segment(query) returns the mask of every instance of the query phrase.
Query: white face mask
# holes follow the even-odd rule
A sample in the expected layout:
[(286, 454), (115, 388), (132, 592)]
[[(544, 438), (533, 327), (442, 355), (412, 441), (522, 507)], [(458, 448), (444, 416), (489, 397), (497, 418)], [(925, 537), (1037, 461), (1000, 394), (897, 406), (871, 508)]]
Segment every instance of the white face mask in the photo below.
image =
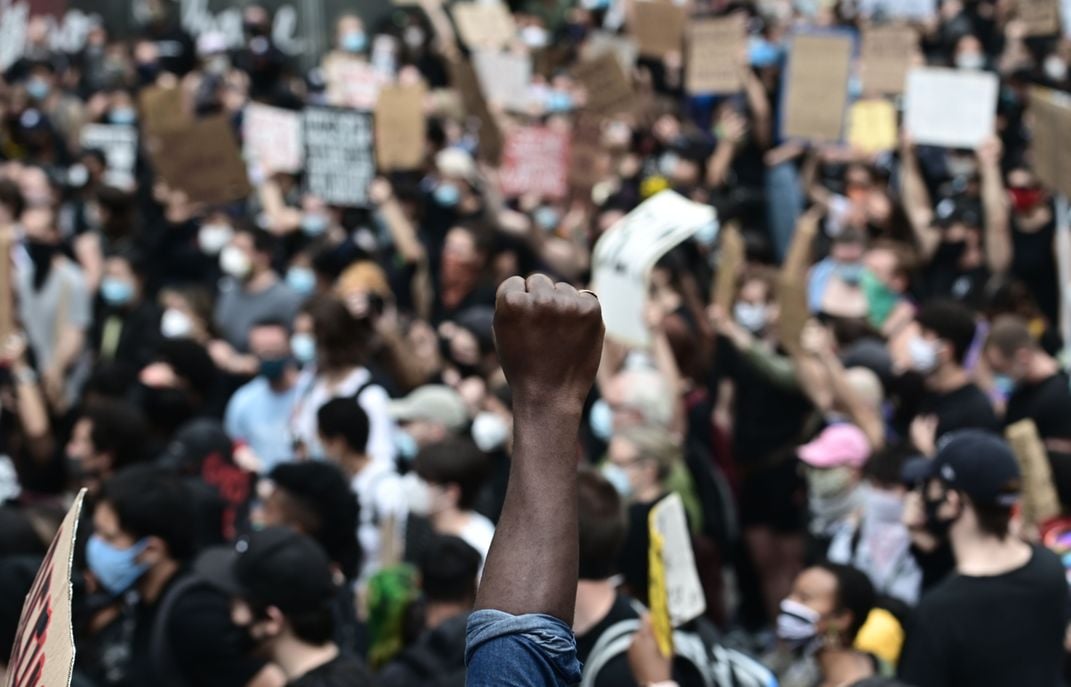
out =
[(984, 68), (985, 64), (985, 56), (980, 53), (963, 53), (956, 56), (955, 63), (957, 68), (967, 70), (979, 70)]
[(777, 636), (781, 641), (794, 648), (802, 648), (813, 642), (818, 635), (818, 623), (821, 619), (821, 615), (809, 607), (790, 599), (786, 599), (781, 602), (776, 628)]
[(527, 26), (521, 32), (521, 36), (524, 43), (530, 48), (536, 49), (545, 47), (548, 43), (548, 38), (547, 31), (541, 27), (535, 26)]
[(402, 477), (402, 489), (406, 499), (410, 513), (424, 518), (431, 515), (438, 510), (433, 502), (434, 498), (431, 485), (420, 477), (415, 472), (411, 472)]
[(809, 493), (812, 498), (820, 500), (833, 498), (847, 491), (852, 485), (854, 481), (854, 472), (850, 468), (844, 467), (823, 469), (811, 469), (807, 471), (806, 478)]
[(228, 224), (205, 224), (200, 229), (198, 235), (198, 241), (200, 249), (206, 254), (211, 255), (216, 255), (228, 244), (233, 236), (233, 230)]
[(938, 353), (937, 344), (915, 335), (908, 343), (908, 352), (910, 359), (911, 369), (922, 374), (928, 374), (934, 371), (938, 365)]
[(163, 314), (161, 321), (161, 334), (166, 338), (182, 338), (187, 337), (191, 334), (193, 327), (192, 321), (186, 313), (174, 308), (168, 308)]
[(224, 273), (238, 279), (244, 279), (250, 272), (252, 268), (251, 260), (244, 251), (232, 245), (227, 245), (222, 251), (220, 255), (220, 266)]
[(749, 331), (753, 333), (759, 333), (767, 326), (767, 307), (763, 304), (756, 304), (744, 302), (737, 302), (734, 306), (733, 311), (733, 315), (736, 322)]
[(480, 450), (486, 453), (494, 451), (501, 447), (506, 443), (508, 436), (508, 429), (507, 424), (498, 414), (491, 412), (481, 412), (475, 418), (472, 425), (471, 434), (474, 442)]
[(1067, 78), (1068, 66), (1066, 62), (1060, 57), (1056, 55), (1050, 55), (1044, 60), (1043, 68), (1046, 75), (1049, 79), (1055, 82), (1062, 82)]

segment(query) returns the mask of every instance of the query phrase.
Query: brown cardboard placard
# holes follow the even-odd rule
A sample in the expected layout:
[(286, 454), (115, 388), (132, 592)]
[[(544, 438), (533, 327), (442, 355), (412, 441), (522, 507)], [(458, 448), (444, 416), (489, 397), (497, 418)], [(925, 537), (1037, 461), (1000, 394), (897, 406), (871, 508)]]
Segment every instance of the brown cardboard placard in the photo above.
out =
[(811, 257), (813, 240), (818, 231), (818, 219), (811, 213), (807, 213), (800, 218), (780, 274), (777, 285), (777, 299), (779, 307), (779, 321), (778, 334), (782, 346), (792, 354), (800, 350), (802, 333), (810, 316), (807, 299), (807, 278)]
[(918, 47), (918, 35), (913, 27), (900, 25), (888, 25), (868, 28), (863, 33), (861, 52), (861, 80), (864, 93), (879, 95), (897, 95), (904, 92), (907, 75)]
[(603, 171), (601, 168), (604, 152), (600, 144), (602, 136), (601, 118), (593, 114), (581, 113), (574, 123), (573, 136), (568, 174), (568, 184), (575, 192), (586, 193), (601, 179)]
[(5, 345), (8, 339), (14, 331), (13, 315), (14, 311), (14, 288), (12, 282), (12, 247), (14, 242), (13, 227), (0, 227), (0, 346)]
[(728, 17), (694, 20), (688, 25), (685, 91), (691, 94), (734, 93), (741, 89), (739, 60), (746, 43), (746, 28), (743, 16), (737, 14)]
[(470, 49), (498, 50), (507, 46), (513, 41), (516, 34), (516, 25), (506, 5), (500, 2), (468, 1), (455, 3), (450, 9), (454, 19), (458, 34)]
[(660, 0), (634, 0), (632, 7), (632, 17), (629, 29), (637, 42), (640, 55), (656, 59), (663, 59), (669, 52), (681, 50), (686, 20), (685, 10), (672, 2)]
[(848, 85), (854, 40), (845, 34), (803, 34), (793, 37), (786, 77), (786, 90), (784, 104), (783, 137), (818, 142), (839, 142), (843, 136), (848, 98)]
[(1021, 474), (1022, 502), (1021, 514), (1024, 524), (1037, 527), (1061, 513), (1061, 505), (1053, 482), (1051, 468), (1046, 450), (1033, 420), (1027, 419), (1014, 423), (1006, 428), (1005, 434), (1019, 465)]
[(418, 168), (424, 162), (426, 143), (426, 119), (424, 113), (425, 87), (421, 84), (407, 86), (391, 86), (381, 90), (375, 113), (376, 162), (380, 171), (406, 170)]
[(1058, 34), (1061, 29), (1061, 21), (1060, 0), (1018, 0), (1016, 6), (1016, 16), (1024, 24), (1027, 36), (1046, 36)]
[(719, 307), (723, 316), (730, 317), (736, 294), (737, 279), (745, 263), (745, 244), (736, 222), (729, 222), (721, 232), (718, 265), (718, 269), (715, 277), (712, 298), (712, 302)]
[(595, 59), (606, 53), (615, 55), (626, 73), (630, 73), (635, 66), (638, 53), (638, 48), (635, 41), (631, 37), (613, 34), (606, 31), (595, 31), (588, 36), (581, 49), (581, 60), (586, 61)]
[(158, 174), (172, 189), (183, 191), (191, 202), (218, 205), (248, 196), (251, 191), (246, 168), (228, 118), (221, 115), (197, 120), (183, 128), (160, 135), (149, 151)]
[(86, 490), (82, 489), (77, 495), (54, 537), (37, 573), (23, 605), (10, 659), (8, 663), (5, 687), (69, 687), (73, 674), (75, 651), (72, 620), (72, 601), (73, 593), (71, 581), (75, 539)]
[(451, 81), (456, 89), (461, 93), (463, 104), (468, 115), (479, 119), (479, 146), (478, 155), (481, 160), (497, 166), (501, 158), (504, 143), (503, 134), (495, 117), (491, 111), (484, 96), (474, 69), (470, 61), (462, 59), (450, 62)]
[(1028, 112), (1032, 136), (1031, 143), (1032, 168), (1041, 182), (1049, 189), (1071, 197), (1071, 140), (1065, 135), (1071, 125), (1071, 98), (1065, 94), (1042, 88), (1036, 87), (1030, 90)]
[(184, 97), (181, 88), (177, 86), (168, 88), (157, 86), (152, 86), (142, 90), (138, 96), (141, 119), (141, 125), (146, 134), (153, 136), (182, 129), (189, 125), (193, 121), (190, 113), (186, 110)]
[(634, 94), (631, 81), (614, 55), (607, 52), (594, 59), (579, 63), (573, 70), (573, 75), (586, 93), (585, 109), (603, 115), (612, 115), (631, 111), (634, 104)]
[(500, 176), (502, 191), (506, 196), (513, 197), (531, 193), (547, 199), (560, 199), (566, 195), (570, 152), (570, 135), (568, 130), (549, 126), (525, 126), (513, 129), (507, 134), (503, 150)]

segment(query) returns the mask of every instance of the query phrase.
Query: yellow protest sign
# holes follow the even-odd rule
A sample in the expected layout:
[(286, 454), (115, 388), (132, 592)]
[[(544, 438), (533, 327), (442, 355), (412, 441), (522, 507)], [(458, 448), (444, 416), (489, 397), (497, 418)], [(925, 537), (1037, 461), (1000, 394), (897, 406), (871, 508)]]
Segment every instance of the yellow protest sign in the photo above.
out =
[(897, 118), (895, 108), (889, 101), (881, 99), (860, 100), (853, 104), (849, 112), (849, 143), (852, 147), (867, 153), (883, 152), (895, 149), (898, 141)]

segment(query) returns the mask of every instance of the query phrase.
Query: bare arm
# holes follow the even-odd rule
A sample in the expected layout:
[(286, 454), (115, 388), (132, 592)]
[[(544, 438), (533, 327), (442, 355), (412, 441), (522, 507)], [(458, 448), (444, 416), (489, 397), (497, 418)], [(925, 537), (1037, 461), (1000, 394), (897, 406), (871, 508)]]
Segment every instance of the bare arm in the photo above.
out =
[(914, 234), (921, 250), (921, 257), (928, 261), (933, 257), (941, 237), (933, 226), (934, 215), (931, 199), (920, 170), (914, 148), (909, 142), (905, 142), (901, 149), (902, 170), (901, 175), (901, 192), (905, 208)]
[(741, 66), (741, 78), (753, 120), (753, 133), (756, 141), (763, 150), (768, 149), (772, 144), (772, 118), (770, 105), (764, 86), (746, 63)]
[(1004, 273), (1010, 268), (1013, 252), (1009, 221), (1009, 211), (1000, 162), (1002, 145), (999, 138), (994, 137), (981, 145), (977, 152), (980, 165), (981, 179), (981, 193), (985, 217), (985, 248), (987, 265), (994, 274)]
[(517, 615), (535, 613), (550, 615), (572, 625), (578, 568), (578, 541), (576, 502), (576, 438), (584, 401), (595, 378), (604, 330), (597, 298), (565, 284), (554, 285), (545, 275), (535, 275), (525, 280), (515, 276), (503, 283), (498, 292), (494, 328), (501, 364), (514, 396), (514, 453), (503, 511), (487, 559), (475, 608), (494, 609)]

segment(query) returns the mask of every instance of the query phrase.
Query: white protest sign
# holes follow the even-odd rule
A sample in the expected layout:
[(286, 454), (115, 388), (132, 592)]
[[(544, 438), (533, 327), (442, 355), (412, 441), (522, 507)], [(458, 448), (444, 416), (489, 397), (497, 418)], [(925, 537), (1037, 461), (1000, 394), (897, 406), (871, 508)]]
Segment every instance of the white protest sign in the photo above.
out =
[(138, 136), (136, 128), (130, 125), (88, 124), (81, 129), (81, 144), (83, 149), (94, 149), (102, 152), (106, 161), (105, 184), (128, 190), (134, 187), (138, 144)]
[(608, 229), (595, 246), (593, 257), (593, 289), (599, 296), (608, 336), (633, 346), (646, 347), (650, 345), (650, 336), (643, 317), (648, 295), (650, 269), (663, 255), (704, 227), (717, 222), (717, 215), (712, 207), (691, 201), (671, 190), (665, 190), (649, 199)]
[(304, 110), (304, 131), (306, 154), (306, 181), (309, 192), (331, 205), (365, 207), (368, 203), (368, 188), (375, 175), (375, 161), (373, 148), (374, 134), (371, 113), (338, 108), (310, 107)]
[(881, 18), (891, 19), (924, 20), (935, 16), (937, 11), (937, 0), (862, 0), (859, 4), (859, 11), (864, 17), (871, 18), (878, 14)]
[(243, 118), (242, 134), (245, 156), (252, 169), (255, 166), (265, 173), (285, 172), (290, 173), (300, 170), (303, 164), (304, 153), (302, 139), (301, 115), (297, 112), (255, 103), (251, 103), (246, 107)]
[(916, 144), (961, 148), (975, 148), (994, 133), (999, 80), (996, 75), (988, 72), (938, 68), (918, 68), (909, 71), (905, 96), (904, 128)]
[(678, 627), (697, 618), (706, 611), (705, 597), (698, 576), (682, 500), (677, 493), (671, 493), (652, 508), (649, 517), (649, 527), (653, 546), (657, 545), (658, 561), (652, 560), (652, 576), (659, 575), (660, 588), (665, 588), (665, 599), (671, 626)]
[(472, 60), (480, 85), (487, 100), (501, 105), (510, 110), (517, 111), (526, 111), (531, 101), (528, 89), (532, 79), (532, 61), (530, 56), (516, 53), (482, 50), (475, 50), (472, 54)]
[(5, 687), (70, 687), (73, 672), (75, 653), (72, 619), (72, 597), (71, 572), (73, 561), (75, 536), (86, 490), (82, 489), (74, 500), (52, 541), (39, 569), (23, 605), (10, 659), (8, 663)]

